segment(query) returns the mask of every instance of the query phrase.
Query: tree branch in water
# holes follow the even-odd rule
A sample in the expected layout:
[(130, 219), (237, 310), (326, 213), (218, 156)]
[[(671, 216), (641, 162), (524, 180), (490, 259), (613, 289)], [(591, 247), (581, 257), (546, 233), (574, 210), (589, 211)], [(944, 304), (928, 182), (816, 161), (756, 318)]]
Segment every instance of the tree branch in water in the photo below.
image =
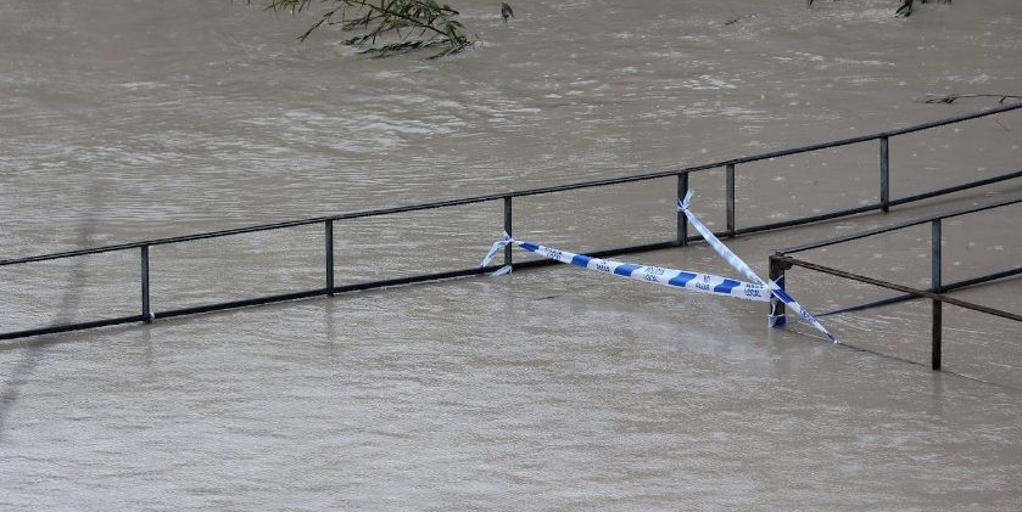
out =
[[(382, 57), (426, 47), (442, 47), (439, 52), (429, 58), (436, 58), (460, 52), (471, 45), (473, 41), (465, 32), (464, 27), (456, 18), (460, 13), (446, 4), (440, 5), (434, 0), (328, 0), (320, 1), (330, 6), (298, 39), (303, 42), (314, 32), (326, 25), (338, 25), (342, 31), (359, 33), (343, 40), (343, 44), (358, 48), (361, 53)], [(287, 11), (294, 15), (309, 9), (314, 0), (268, 0), (267, 9), (274, 11)]]

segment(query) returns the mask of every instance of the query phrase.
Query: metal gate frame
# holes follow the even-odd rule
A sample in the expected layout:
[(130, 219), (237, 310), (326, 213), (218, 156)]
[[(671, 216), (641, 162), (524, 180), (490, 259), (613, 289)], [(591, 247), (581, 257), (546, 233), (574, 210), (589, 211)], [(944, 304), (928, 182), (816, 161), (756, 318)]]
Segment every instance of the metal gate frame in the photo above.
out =
[[(954, 298), (947, 295), (950, 291), (1022, 274), (1022, 266), (983, 275), (947, 284), (942, 283), (942, 220), (1022, 203), (1022, 198), (999, 201), (984, 205), (926, 216), (907, 221), (826, 240), (814, 242), (778, 251), (769, 258), (770, 279), (784, 283), (785, 271), (797, 266), (842, 278), (902, 292), (902, 294), (891, 298), (836, 310), (825, 314), (830, 315), (901, 302), (917, 298), (928, 298), (932, 300), (931, 355), (931, 370), (939, 371), (942, 366), (942, 302), (1014, 321), (1022, 322), (1022, 315)], [(927, 291), (849, 272), (791, 257), (792, 254), (849, 242), (928, 223), (931, 225), (931, 286)], [(785, 312), (784, 303), (773, 299), (774, 314), (782, 316)]]

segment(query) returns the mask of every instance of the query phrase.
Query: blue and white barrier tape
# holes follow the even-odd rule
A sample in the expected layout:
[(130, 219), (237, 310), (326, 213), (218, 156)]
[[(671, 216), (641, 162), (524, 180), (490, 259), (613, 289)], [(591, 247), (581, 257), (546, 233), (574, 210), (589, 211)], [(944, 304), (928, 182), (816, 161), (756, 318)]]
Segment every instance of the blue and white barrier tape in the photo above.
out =
[[(678, 202), (678, 210), (685, 214), (689, 222), (703, 237), (706, 242), (725, 260), (752, 282), (768, 288), (773, 295), (798, 314), (801, 318), (823, 334), (831, 341), (837, 343), (838, 341), (816, 318), (808, 309), (802, 306), (783, 289), (779, 284), (772, 281), (766, 282), (757, 276), (748, 265), (735, 254), (715, 236), (713, 232), (702, 223), (689, 208), (693, 193), (690, 189), (684, 199)], [(771, 325), (781, 325), (777, 322), (771, 314)]]
[[(770, 302), (770, 294), (762, 284), (743, 282), (714, 275), (659, 267), (620, 262), (581, 255), (548, 247), (531, 242), (515, 240), (505, 233), (502, 239), (494, 243), (480, 265), (482, 267), (488, 266), (496, 254), (507, 245), (514, 245), (552, 260), (622, 277), (705, 293), (761, 302)], [(494, 274), (507, 273), (509, 267), (504, 267)]]

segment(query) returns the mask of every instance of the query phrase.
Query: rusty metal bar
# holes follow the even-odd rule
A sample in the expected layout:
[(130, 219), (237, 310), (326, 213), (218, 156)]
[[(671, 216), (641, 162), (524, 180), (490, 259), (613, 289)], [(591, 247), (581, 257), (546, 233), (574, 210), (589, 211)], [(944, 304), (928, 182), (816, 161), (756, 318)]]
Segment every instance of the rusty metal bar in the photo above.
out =
[[(1015, 268), (1006, 270), (949, 283), (942, 283), (941, 288), (941, 292), (947, 292), (1014, 276), (1022, 274), (1022, 267)], [(864, 310), (876, 307), (891, 305), (920, 298), (910, 294), (899, 294), (899, 295), (882, 299), (836, 309), (817, 314), (816, 317), (823, 317)]]
[(1000, 310), (954, 298), (947, 295), (914, 288), (828, 267), (797, 259), (790, 256), (777, 254), (772, 257), (782, 262), (820, 272), (881, 287), (899, 291), (920, 297), (933, 299), (967, 309), (981, 312), (999, 317), (1022, 322), (1022, 315)]

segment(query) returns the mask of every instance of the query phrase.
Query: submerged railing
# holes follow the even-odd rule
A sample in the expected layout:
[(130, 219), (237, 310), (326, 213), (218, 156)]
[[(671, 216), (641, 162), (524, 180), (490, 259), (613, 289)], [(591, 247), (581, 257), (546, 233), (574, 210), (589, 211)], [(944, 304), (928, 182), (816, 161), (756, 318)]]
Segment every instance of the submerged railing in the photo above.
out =
[[(725, 172), (726, 229), (718, 234), (727, 237), (813, 223), (877, 210), (888, 212), (891, 207), (1022, 177), (1022, 169), (992, 177), (894, 199), (890, 198), (890, 175), (889, 144), (891, 138), (1022, 108), (1021, 102), (883, 132), (764, 153), (679, 169), (674, 169), (635, 175), (396, 207), (361, 211), (296, 220), (56, 253), (0, 260), (0, 266), (6, 266), (85, 256), (118, 251), (138, 250), (141, 281), (139, 314), (1, 333), (0, 340), (49, 334), (136, 322), (148, 323), (158, 319), (362, 290), (482, 274), (506, 265), (523, 268), (556, 264), (548, 259), (513, 264), (510, 246), (506, 251), (502, 265), (482, 268), (478, 267), (339, 286), (335, 285), (334, 264), (334, 224), (339, 221), (499, 201), (503, 203), (503, 230), (513, 235), (513, 200), (517, 198), (666, 178), (676, 176), (678, 199), (682, 199), (689, 189), (689, 174), (723, 168)], [(322, 288), (158, 311), (153, 310), (150, 293), (150, 247), (311, 225), (323, 224), (325, 264)], [(737, 167), (742, 164), (879, 140), (879, 202), (830, 212), (741, 228), (736, 225), (736, 195), (735, 186)], [(700, 240), (700, 236), (689, 236), (685, 215), (678, 212), (676, 234), (673, 240), (591, 252), (589, 256), (600, 257), (681, 246)]]
[[(879, 228), (781, 250), (769, 257), (770, 278), (775, 281), (784, 279), (785, 271), (797, 266), (827, 274), (901, 292), (902, 294), (891, 298), (850, 307), (827, 313), (831, 315), (900, 302), (917, 298), (928, 298), (932, 300), (931, 365), (932, 370), (940, 370), (942, 365), (942, 303), (947, 303), (964, 308), (1007, 319), (1022, 322), (1022, 315), (977, 304), (947, 296), (950, 291), (1022, 274), (1022, 267), (1016, 267), (946, 284), (942, 280), (942, 220), (1022, 203), (1021, 198), (931, 215)], [(836, 245), (920, 225), (931, 224), (931, 287), (926, 291), (801, 260), (790, 256), (795, 253)], [(784, 315), (784, 304), (775, 300), (772, 305), (774, 314)]]

